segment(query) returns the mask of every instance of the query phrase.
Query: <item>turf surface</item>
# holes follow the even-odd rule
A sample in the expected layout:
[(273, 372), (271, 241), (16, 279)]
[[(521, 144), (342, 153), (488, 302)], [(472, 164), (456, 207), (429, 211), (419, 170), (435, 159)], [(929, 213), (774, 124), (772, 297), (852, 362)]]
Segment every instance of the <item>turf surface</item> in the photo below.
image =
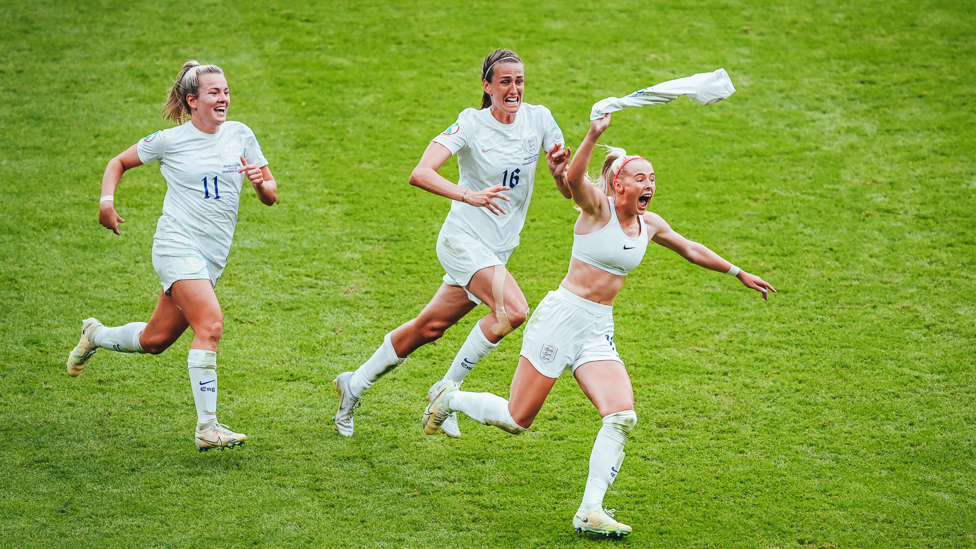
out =
[[(739, 90), (730, 100), (704, 108), (684, 101), (617, 114), (603, 140), (653, 160), (659, 188), (651, 207), (683, 234), (770, 281), (781, 292), (766, 303), (732, 279), (691, 266), (663, 248), (653, 246), (616, 301), (617, 344), (634, 380), (639, 418), (620, 476), (605, 501), (635, 532), (620, 544), (643, 547), (976, 547), (976, 397), (974, 369), (976, 326), (976, 159), (973, 152), (976, 14), (966, 2), (708, 2), (432, 3), (141, 1), (60, 2), (0, 0), (0, 456), (0, 539), (8, 547), (276, 547), (587, 546), (599, 541), (574, 536), (569, 522), (578, 503), (599, 418), (569, 376), (560, 380), (530, 433), (517, 437), (462, 419), (462, 440), (425, 436), (418, 425), (426, 389), (440, 375), (483, 308), (413, 357), (365, 396), (352, 440), (333, 432), (331, 378), (365, 361), (387, 331), (416, 314), (439, 285), (434, 240), (449, 203), (405, 183), (427, 142), (480, 100), (479, 60), (496, 47), (513, 47), (526, 61), (526, 102), (548, 105), (574, 148), (583, 136), (591, 103), (665, 80), (724, 66)], [(63, 365), (84, 317), (95, 316), (110, 325), (149, 318), (159, 286), (148, 255), (166, 185), (153, 165), (127, 173), (116, 196), (125, 223), (121, 239), (96, 224), (100, 176), (108, 159), (165, 124), (157, 115), (181, 63), (191, 58), (224, 66), (234, 96), (229, 116), (253, 127), (280, 183), (280, 204), (266, 209), (247, 189), (229, 265), (218, 288), (226, 323), (220, 354), (220, 419), (250, 436), (243, 451), (196, 453), (191, 437), (195, 417), (185, 369), (189, 335), (160, 357), (98, 353), (82, 378), (67, 378)], [(533, 306), (565, 275), (575, 213), (541, 172), (521, 245), (509, 265)], [(465, 389), (507, 394), (521, 339), (517, 331), (470, 376)], [(456, 181), (453, 160), (440, 173)]]

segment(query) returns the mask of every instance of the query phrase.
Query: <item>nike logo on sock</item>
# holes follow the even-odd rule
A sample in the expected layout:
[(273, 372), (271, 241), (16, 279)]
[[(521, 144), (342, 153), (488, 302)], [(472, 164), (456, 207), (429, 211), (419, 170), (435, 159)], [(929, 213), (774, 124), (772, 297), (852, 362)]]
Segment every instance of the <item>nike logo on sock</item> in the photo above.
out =
[(199, 382), (199, 385), (204, 385), (215, 382), (217, 380), (209, 380), (211, 381), (203, 382), (204, 381)]

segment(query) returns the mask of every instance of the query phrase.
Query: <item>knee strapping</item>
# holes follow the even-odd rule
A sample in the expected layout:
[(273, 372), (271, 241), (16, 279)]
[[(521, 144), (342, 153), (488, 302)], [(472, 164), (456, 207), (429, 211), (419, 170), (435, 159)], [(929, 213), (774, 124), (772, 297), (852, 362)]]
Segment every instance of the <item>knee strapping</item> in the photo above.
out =
[(503, 420), (499, 421), (490, 419), (486, 421), (486, 424), (495, 426), (511, 434), (517, 435), (529, 430), (516, 423), (509, 412), (506, 407)]
[(635, 426), (637, 422), (636, 412), (632, 410), (628, 410), (604, 416), (603, 421), (604, 425), (620, 435), (625, 441), (631, 431)]
[(498, 336), (504, 336), (510, 333), (514, 330), (510, 322), (504, 307), (504, 287), (506, 279), (507, 271), (503, 265), (495, 265), (492, 281), (492, 291), (495, 302), (495, 314), (498, 322), (491, 327), (492, 333)]

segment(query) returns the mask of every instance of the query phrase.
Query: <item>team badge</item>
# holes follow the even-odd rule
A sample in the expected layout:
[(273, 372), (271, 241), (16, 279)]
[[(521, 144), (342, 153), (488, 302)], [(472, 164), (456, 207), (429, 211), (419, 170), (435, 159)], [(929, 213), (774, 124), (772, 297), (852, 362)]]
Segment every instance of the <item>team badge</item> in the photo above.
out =
[(239, 156), (233, 148), (229, 146), (221, 147), (220, 152), (222, 158), (224, 162), (232, 162), (239, 161)]
[(551, 345), (547, 344), (543, 346), (540, 355), (540, 357), (543, 362), (547, 364), (551, 363), (555, 359), (558, 349)]
[(144, 138), (144, 142), (148, 143), (152, 141), (162, 130), (158, 130)]
[(443, 132), (443, 135), (452, 135), (456, 134), (459, 130), (459, 122), (456, 122), (453, 124)]
[(533, 136), (525, 139), (524, 144), (525, 151), (528, 153), (534, 153), (538, 154), (538, 145), (537, 138)]

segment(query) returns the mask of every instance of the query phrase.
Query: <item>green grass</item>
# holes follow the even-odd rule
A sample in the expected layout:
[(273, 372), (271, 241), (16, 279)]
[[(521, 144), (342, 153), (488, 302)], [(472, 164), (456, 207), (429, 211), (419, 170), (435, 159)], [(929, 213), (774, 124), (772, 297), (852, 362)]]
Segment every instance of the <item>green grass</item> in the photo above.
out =
[[(967, 2), (791, 2), (725, 1), (490, 3), (364, 5), (358, 2), (69, 2), (0, 0), (0, 502), (0, 539), (4, 547), (358, 547), (591, 546), (602, 541), (574, 536), (571, 527), (599, 417), (568, 375), (560, 381), (530, 432), (518, 437), (462, 419), (463, 439), (424, 436), (419, 425), (425, 390), (445, 369), (482, 308), (386, 378), (365, 397), (352, 440), (333, 432), (331, 378), (365, 361), (386, 332), (416, 314), (436, 289), (441, 274), (433, 244), (449, 204), (405, 183), (428, 141), (480, 99), (479, 60), (495, 47), (512, 47), (526, 60), (526, 101), (549, 106), (574, 148), (583, 136), (591, 103), (668, 79), (725, 67), (739, 90), (730, 100), (705, 108), (684, 101), (617, 114), (604, 140), (652, 159), (659, 178), (653, 208), (682, 233), (771, 282), (781, 292), (766, 303), (731, 279), (692, 266), (660, 247), (651, 249), (616, 301), (617, 344), (633, 378), (639, 419), (621, 473), (605, 502), (636, 532), (620, 545), (639, 547), (976, 547), (976, 166), (972, 129), (976, 123), (976, 13)], [(110, 325), (149, 318), (159, 288), (149, 250), (166, 185), (153, 165), (127, 173), (117, 194), (124, 236), (117, 238), (96, 224), (100, 176), (108, 159), (166, 123), (157, 116), (170, 81), (189, 58), (223, 65), (234, 93), (230, 116), (253, 127), (279, 181), (281, 201), (268, 209), (246, 192), (231, 258), (217, 291), (226, 319), (220, 354), (220, 419), (250, 436), (245, 450), (197, 454), (191, 439), (194, 420), (185, 363), (189, 335), (160, 357), (98, 353), (82, 378), (67, 378), (63, 365), (84, 317), (95, 316)], [(509, 265), (533, 306), (565, 275), (575, 213), (541, 172), (521, 245)], [(517, 331), (468, 378), (466, 389), (506, 395), (522, 338)], [(453, 160), (441, 172), (456, 181)]]

